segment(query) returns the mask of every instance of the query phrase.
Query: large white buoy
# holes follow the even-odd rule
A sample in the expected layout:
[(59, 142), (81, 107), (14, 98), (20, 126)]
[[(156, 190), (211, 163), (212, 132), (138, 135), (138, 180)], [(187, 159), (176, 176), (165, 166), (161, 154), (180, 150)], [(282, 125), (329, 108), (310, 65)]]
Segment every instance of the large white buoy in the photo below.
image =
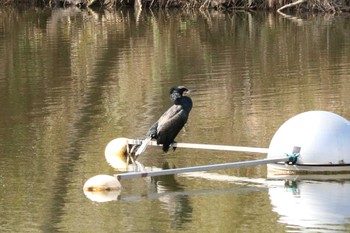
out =
[(269, 148), (268, 158), (281, 157), (284, 153), (291, 154), (298, 151), (300, 154), (295, 165), (274, 164), (268, 165), (269, 171), (293, 171), (316, 172), (335, 172), (350, 171), (350, 122), (344, 118), (334, 113), (323, 111), (309, 111), (297, 115), (286, 121), (276, 132), (271, 141)]

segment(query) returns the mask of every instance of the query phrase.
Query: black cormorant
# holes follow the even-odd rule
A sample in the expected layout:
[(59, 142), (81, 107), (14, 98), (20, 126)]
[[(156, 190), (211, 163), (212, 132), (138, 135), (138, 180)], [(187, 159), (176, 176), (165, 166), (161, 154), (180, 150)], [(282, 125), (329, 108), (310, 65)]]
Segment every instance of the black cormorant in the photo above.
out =
[(157, 140), (157, 144), (162, 144), (164, 153), (168, 151), (170, 146), (174, 141), (175, 138), (180, 131), (188, 120), (189, 114), (192, 108), (192, 100), (187, 96), (183, 96), (183, 94), (191, 92), (195, 90), (189, 90), (183, 86), (178, 86), (170, 89), (170, 98), (173, 104), (159, 119), (159, 120), (152, 125), (147, 134), (147, 138), (143, 142), (141, 146), (138, 149), (135, 154), (137, 156), (141, 154), (146, 148), (150, 140), (155, 139)]

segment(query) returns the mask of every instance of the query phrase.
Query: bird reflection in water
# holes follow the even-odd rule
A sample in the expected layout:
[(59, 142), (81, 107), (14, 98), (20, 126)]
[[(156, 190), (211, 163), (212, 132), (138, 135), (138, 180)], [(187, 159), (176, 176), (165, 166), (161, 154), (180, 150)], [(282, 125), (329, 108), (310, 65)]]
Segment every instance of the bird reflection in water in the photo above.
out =
[[(168, 175), (164, 176), (153, 177), (152, 179), (158, 194), (163, 193), (165, 195), (160, 196), (159, 199), (164, 205), (161, 206), (168, 211), (171, 218), (171, 225), (172, 229), (182, 229), (184, 223), (191, 221), (193, 209), (190, 202), (188, 195), (184, 194), (179, 195), (178, 193), (184, 192), (184, 189), (180, 183), (176, 180), (174, 175)], [(170, 166), (168, 162), (164, 162), (162, 168), (163, 169), (170, 169), (177, 168), (174, 166)]]

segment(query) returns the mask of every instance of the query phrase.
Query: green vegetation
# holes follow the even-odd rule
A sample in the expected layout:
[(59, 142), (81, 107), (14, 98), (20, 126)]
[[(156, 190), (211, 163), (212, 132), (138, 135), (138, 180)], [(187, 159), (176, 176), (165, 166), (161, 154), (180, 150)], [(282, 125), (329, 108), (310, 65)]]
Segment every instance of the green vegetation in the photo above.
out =
[(350, 0), (309, 0), (311, 1), (303, 0), (290, 1), (288, 0), (214, 0), (125, 0), (49, 0), (0, 0), (0, 5), (27, 5), (51, 7), (66, 7), (74, 5), (82, 8), (88, 6), (94, 7), (94, 6), (110, 8), (121, 6), (152, 7), (150, 8), (195, 8), (206, 9), (229, 10), (276, 10), (283, 11), (288, 10), (306, 12), (304, 11), (313, 12), (326, 12), (330, 13), (343, 12), (350, 12)]

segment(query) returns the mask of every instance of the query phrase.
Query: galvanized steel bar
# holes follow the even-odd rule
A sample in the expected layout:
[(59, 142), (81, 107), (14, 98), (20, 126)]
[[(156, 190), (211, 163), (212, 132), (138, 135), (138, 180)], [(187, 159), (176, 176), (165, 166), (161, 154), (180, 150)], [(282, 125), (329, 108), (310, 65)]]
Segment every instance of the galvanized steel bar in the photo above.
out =
[[(220, 145), (206, 144), (183, 143), (174, 143), (170, 146), (181, 148), (201, 149), (212, 150), (233, 151), (243, 152), (262, 153), (267, 154), (268, 152), (268, 148), (249, 147), (235, 146)], [(128, 144), (133, 145), (141, 145), (143, 140), (137, 139), (128, 139)], [(156, 143), (156, 141), (150, 141), (148, 145), (153, 146), (161, 146)]]
[(170, 175), (174, 174), (190, 172), (205, 171), (216, 170), (221, 169), (234, 168), (246, 166), (261, 165), (265, 164), (281, 162), (285, 162), (289, 161), (289, 157), (282, 157), (280, 158), (275, 158), (255, 160), (237, 162), (220, 164), (207, 165), (181, 168), (171, 169), (156, 171), (134, 172), (115, 175), (116, 176), (118, 180), (136, 178), (154, 176)]

